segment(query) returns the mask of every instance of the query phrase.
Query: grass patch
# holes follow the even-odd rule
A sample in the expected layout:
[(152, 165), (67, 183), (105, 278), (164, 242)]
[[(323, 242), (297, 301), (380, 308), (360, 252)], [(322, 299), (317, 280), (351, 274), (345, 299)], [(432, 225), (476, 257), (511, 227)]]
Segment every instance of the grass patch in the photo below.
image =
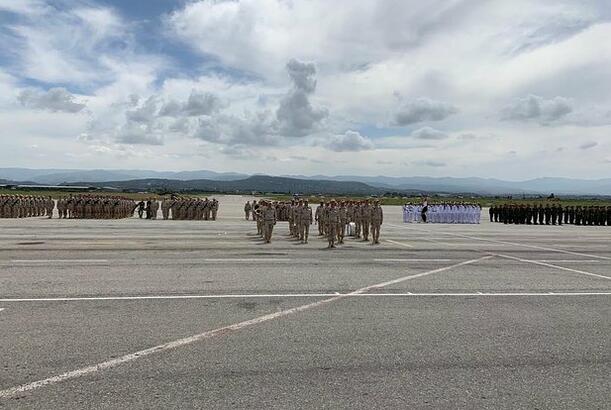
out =
[[(448, 196), (441, 197), (429, 196), (429, 204), (452, 202), (463, 202), (476, 203), (483, 207), (489, 207), (495, 205), (510, 204), (558, 204), (562, 206), (611, 206), (611, 198), (567, 198), (557, 197), (553, 199), (541, 198), (478, 197)], [(422, 203), (422, 197), (380, 197), (381, 204), (389, 206), (401, 206), (408, 202), (417, 203)], [(316, 204), (322, 201), (328, 201), (332, 199), (339, 200), (352, 200), (375, 199), (371, 197), (322, 196), (308, 196), (302, 198), (307, 199), (311, 203)], [(261, 197), (263, 197), (278, 201), (290, 201), (293, 197), (289, 195), (266, 195)]]
[[(55, 199), (63, 198), (72, 196), (85, 195), (104, 197), (118, 196), (138, 201), (151, 198), (158, 199), (169, 198), (171, 194), (161, 195), (156, 193), (136, 192), (105, 191), (101, 190), (86, 191), (78, 190), (64, 190), (42, 189), (34, 189), (30, 188), (26, 189), (8, 189), (0, 188), (0, 195), (14, 195), (51, 197)], [(178, 196), (187, 198), (202, 198), (207, 197), (210, 199), (220, 194), (204, 193), (197, 193), (191, 194), (179, 193)]]

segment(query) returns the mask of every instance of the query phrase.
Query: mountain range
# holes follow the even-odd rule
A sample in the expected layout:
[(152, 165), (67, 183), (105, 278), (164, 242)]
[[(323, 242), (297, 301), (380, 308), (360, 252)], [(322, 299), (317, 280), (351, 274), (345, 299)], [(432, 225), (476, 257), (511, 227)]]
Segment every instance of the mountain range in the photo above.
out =
[[(244, 179), (225, 181), (201, 179), (184, 181), (173, 179), (143, 179), (123, 181), (112, 181), (88, 184), (97, 187), (109, 187), (122, 190), (155, 191), (175, 192), (186, 191), (237, 193), (249, 193), (254, 192), (295, 194), (295, 193), (311, 195), (315, 194), (334, 195), (383, 195), (388, 190), (371, 186), (364, 183), (349, 181), (311, 180), (259, 175), (254, 175)], [(81, 181), (74, 185), (84, 185)]]
[(100, 170), (50, 169), (8, 168), (0, 168), (0, 179), (15, 181), (30, 181), (38, 184), (49, 185), (55, 185), (82, 182), (87, 183), (117, 181), (124, 181), (136, 179), (146, 179), (150, 178), (184, 180), (208, 179), (222, 181), (229, 180), (235, 180), (247, 178), (250, 175), (235, 173), (220, 173), (205, 170), (172, 172), (173, 171), (133, 170)]
[(143, 189), (198, 190), (232, 192), (247, 192), (252, 191), (275, 192), (379, 194), (390, 191), (405, 193), (431, 193), (497, 195), (525, 194), (530, 195), (548, 195), (552, 193), (566, 195), (592, 195), (611, 196), (611, 178), (594, 180), (563, 178), (539, 178), (522, 181), (509, 181), (497, 179), (481, 178), (422, 177), (418, 176), (408, 177), (367, 176), (347, 175), (336, 176), (316, 175), (312, 176), (296, 175), (271, 176), (236, 173), (221, 173), (205, 170), (172, 172), (168, 171), (140, 170), (90, 170), (56, 169), (0, 168), (0, 180), (34, 183), (44, 185), (57, 185), (61, 184), (107, 186), (122, 189)]

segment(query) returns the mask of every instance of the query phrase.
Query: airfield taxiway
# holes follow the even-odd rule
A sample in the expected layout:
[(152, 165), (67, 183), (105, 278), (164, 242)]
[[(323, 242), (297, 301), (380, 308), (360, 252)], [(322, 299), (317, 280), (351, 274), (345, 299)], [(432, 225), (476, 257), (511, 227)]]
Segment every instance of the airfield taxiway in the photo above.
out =
[(401, 223), (401, 207), (386, 207), (381, 246), (350, 239), (337, 250), (328, 250), (313, 226), (310, 244), (304, 245), (288, 239), (286, 224), (278, 223), (272, 245), (260, 242), (253, 222), (244, 221), (242, 207), (247, 197), (222, 196), (219, 221), (112, 220), (0, 219), (0, 408), (431, 408), (608, 408), (611, 367), (611, 227), (508, 226), (488, 223), (484, 212), (481, 225), (426, 225)]

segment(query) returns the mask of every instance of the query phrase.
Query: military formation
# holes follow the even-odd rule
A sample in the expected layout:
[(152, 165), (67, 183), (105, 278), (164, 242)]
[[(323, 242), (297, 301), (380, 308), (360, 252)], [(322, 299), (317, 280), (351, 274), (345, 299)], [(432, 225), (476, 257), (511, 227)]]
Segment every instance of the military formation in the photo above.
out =
[(120, 219), (132, 217), (136, 205), (135, 201), (118, 196), (103, 196), (81, 195), (73, 196), (60, 198), (57, 202), (58, 217), (61, 219)]
[(15, 195), (0, 195), (0, 218), (16, 218), (39, 217), (47, 216), (48, 218), (52, 218), (55, 205), (54, 200), (50, 197), (16, 195)]
[[(244, 207), (244, 218), (257, 222), (257, 231), (267, 243), (271, 242), (275, 225), (279, 221), (288, 222), (288, 236), (308, 244), (311, 226), (317, 225), (318, 236), (327, 239), (329, 249), (343, 244), (346, 236), (378, 244), (383, 217), (383, 212), (378, 200), (358, 200), (322, 201), (314, 210), (306, 200), (295, 199), (291, 201), (272, 201), (264, 200), (247, 202)], [(51, 197), (20, 195), (0, 195), (0, 218), (53, 217), (56, 208), (60, 219), (120, 219), (133, 217), (135, 212), (140, 218), (157, 219), (160, 210), (162, 219), (216, 221), (219, 210), (219, 203), (216, 199), (180, 197), (165, 198), (160, 201), (152, 198), (138, 202), (121, 196), (99, 196), (84, 194), (63, 197), (55, 202)], [(508, 204), (492, 206), (489, 210), (490, 221), (505, 224), (611, 226), (611, 206), (562, 206), (558, 203), (536, 204)], [(426, 197), (421, 204), (408, 203), (403, 206), (403, 221), (407, 223), (415, 222), (476, 224), (480, 222), (481, 207), (477, 204), (462, 202), (428, 204)]]
[[(163, 219), (166, 220), (170, 219), (177, 220), (195, 220), (216, 221), (219, 210), (219, 203), (216, 199), (200, 198), (171, 198), (161, 200), (161, 210)], [(156, 218), (157, 213), (153, 212)]]
[(19, 195), (0, 195), (0, 218), (53, 217), (56, 207), (59, 219), (120, 219), (133, 217), (136, 211), (139, 218), (156, 219), (161, 208), (161, 217), (165, 220), (207, 220), (216, 221), (219, 210), (219, 202), (215, 199), (186, 198), (180, 197), (165, 198), (161, 201), (151, 198), (137, 202), (133, 200), (119, 196), (99, 196), (83, 194), (63, 197), (55, 201), (50, 197), (46, 197)]
[(403, 223), (425, 223), (460, 224), (479, 224), (481, 217), (481, 207), (479, 204), (464, 202), (453, 202), (429, 204), (427, 204), (425, 200), (422, 204), (408, 203), (403, 206)]
[(372, 244), (379, 244), (380, 230), (383, 223), (383, 212), (378, 200), (348, 201), (336, 201), (320, 202), (314, 212), (307, 200), (279, 201), (260, 200), (246, 203), (244, 209), (246, 221), (252, 218), (257, 224), (257, 231), (266, 243), (270, 243), (275, 226), (278, 221), (288, 222), (288, 236), (304, 243), (308, 243), (310, 229), (313, 224), (317, 224), (319, 237), (327, 238), (328, 248), (334, 248), (338, 245), (344, 244), (345, 237), (349, 236), (366, 241), (371, 240)]
[(558, 204), (504, 204), (494, 206), (489, 209), (490, 222), (495, 222), (507, 224), (548, 225), (561, 225), (565, 224), (585, 226), (611, 226), (611, 206), (569, 206), (563, 207)]

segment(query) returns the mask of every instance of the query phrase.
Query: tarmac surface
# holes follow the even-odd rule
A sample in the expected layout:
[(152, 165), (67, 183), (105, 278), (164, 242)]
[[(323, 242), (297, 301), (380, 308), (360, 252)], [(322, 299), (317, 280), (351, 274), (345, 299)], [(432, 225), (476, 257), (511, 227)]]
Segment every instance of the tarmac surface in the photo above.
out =
[(257, 237), (254, 222), (245, 222), (242, 210), (246, 197), (221, 197), (219, 221), (110, 220), (0, 219), (0, 408), (14, 409), (119, 408), (488, 408), (611, 408), (611, 227), (545, 226), (517, 226), (489, 223), (483, 211), (481, 225), (444, 225), (402, 224), (400, 207), (386, 207), (380, 246), (351, 239), (342, 247), (329, 251), (313, 225), (309, 244), (303, 245), (288, 239), (286, 223), (277, 224), (272, 244), (266, 245)]

